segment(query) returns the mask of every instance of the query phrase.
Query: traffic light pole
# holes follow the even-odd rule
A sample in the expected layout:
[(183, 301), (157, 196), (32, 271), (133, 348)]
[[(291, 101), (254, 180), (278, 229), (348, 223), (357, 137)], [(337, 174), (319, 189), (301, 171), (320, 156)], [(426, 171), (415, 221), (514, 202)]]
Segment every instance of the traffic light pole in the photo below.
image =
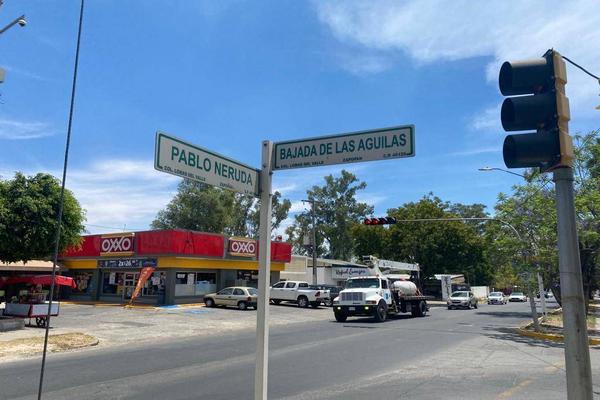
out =
[(553, 178), (556, 189), (556, 200), (558, 224), (559, 268), (565, 342), (565, 356), (568, 400), (592, 400), (592, 378), (587, 330), (587, 325), (581, 269), (578, 247), (578, 238), (575, 221), (573, 179), (574, 181), (572, 167), (555, 169)]

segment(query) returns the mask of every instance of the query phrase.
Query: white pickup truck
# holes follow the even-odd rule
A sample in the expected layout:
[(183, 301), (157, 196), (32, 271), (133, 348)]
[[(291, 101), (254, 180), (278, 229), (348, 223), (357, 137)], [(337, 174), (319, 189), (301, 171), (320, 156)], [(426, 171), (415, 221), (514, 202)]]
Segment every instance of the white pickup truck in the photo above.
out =
[(310, 289), (308, 282), (298, 281), (283, 281), (277, 283), (270, 287), (270, 301), (275, 304), (278, 304), (283, 301), (287, 301), (296, 302), (299, 307), (306, 308), (310, 305), (314, 308), (327, 301), (329, 297), (329, 290), (320, 290)]

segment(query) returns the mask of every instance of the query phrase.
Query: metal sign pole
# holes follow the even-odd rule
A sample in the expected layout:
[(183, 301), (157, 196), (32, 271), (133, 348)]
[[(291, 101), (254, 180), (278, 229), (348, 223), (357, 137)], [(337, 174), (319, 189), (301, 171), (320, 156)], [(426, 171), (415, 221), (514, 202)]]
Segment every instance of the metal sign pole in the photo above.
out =
[(558, 226), (559, 265), (561, 296), (562, 300), (565, 340), (565, 352), (567, 387), (568, 400), (592, 400), (592, 379), (584, 297), (575, 216), (573, 185), (574, 178), (572, 168), (560, 168), (555, 170), (553, 179), (555, 183)]
[(271, 228), (272, 210), (271, 192), (272, 186), (272, 155), (273, 143), (269, 141), (262, 141), (262, 168), (260, 172), (260, 204), (259, 251), (258, 301), (257, 318), (257, 326), (255, 384), (254, 400), (267, 400), (268, 382), (269, 322), (269, 310), (268, 306), (269, 298), (271, 252)]

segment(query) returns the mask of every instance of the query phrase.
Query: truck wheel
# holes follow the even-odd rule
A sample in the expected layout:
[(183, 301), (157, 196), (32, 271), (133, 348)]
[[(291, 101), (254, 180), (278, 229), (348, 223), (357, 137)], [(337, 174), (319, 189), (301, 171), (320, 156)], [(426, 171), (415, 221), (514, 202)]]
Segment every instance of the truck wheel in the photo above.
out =
[(308, 298), (305, 296), (299, 296), (297, 300), (297, 305), (301, 308), (307, 308), (309, 305)]
[(411, 313), (413, 317), (422, 317), (426, 315), (427, 309), (426, 303), (423, 301), (419, 301), (415, 306), (413, 303), (413, 307), (411, 309)]
[(383, 322), (386, 320), (387, 316), (387, 304), (382, 300), (381, 300), (375, 309), (374, 318), (376, 322)]
[(337, 322), (344, 322), (347, 320), (347, 316), (345, 313), (341, 312), (335, 312), (334, 315)]
[(478, 303), (476, 303), (478, 302), (474, 303), (474, 308), (477, 309), (478, 307)]

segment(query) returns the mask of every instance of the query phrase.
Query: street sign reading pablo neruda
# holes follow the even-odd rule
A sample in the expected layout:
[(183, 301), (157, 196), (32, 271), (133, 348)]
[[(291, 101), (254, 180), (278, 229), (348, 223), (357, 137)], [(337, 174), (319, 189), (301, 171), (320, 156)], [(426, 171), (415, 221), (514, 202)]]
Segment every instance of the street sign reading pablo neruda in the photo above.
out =
[(155, 169), (171, 174), (244, 194), (258, 195), (258, 170), (203, 148), (185, 142), (181, 140), (167, 135), (161, 132), (157, 132), (155, 154)]
[(414, 141), (414, 125), (408, 125), (388, 128), (312, 138), (292, 141), (274, 143), (274, 170), (321, 166), (326, 165), (350, 163), (408, 157), (415, 156)]

